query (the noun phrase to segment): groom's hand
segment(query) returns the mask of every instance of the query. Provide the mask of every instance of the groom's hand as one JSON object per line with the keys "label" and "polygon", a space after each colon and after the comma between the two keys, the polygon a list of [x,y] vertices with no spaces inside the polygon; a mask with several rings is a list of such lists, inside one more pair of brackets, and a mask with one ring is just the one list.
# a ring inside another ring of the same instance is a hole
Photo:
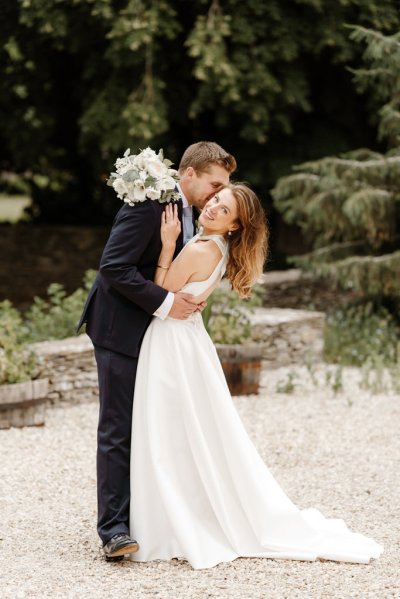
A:
{"label": "groom's hand", "polygon": [[196,311],[201,312],[202,312],[207,305],[207,301],[204,301],[198,304],[197,305]]}
{"label": "groom's hand", "polygon": [[198,305],[193,302],[193,295],[179,292],[174,294],[174,301],[169,314],[172,318],[179,319],[186,319],[194,312],[198,309]]}

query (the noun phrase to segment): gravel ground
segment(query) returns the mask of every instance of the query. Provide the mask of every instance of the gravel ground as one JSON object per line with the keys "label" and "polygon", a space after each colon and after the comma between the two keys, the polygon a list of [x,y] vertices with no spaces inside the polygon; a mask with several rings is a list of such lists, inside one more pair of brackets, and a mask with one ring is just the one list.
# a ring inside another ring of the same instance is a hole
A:
{"label": "gravel ground", "polygon": [[400,446],[399,429],[400,396],[392,393],[371,396],[358,387],[359,372],[353,368],[344,370],[345,391],[335,395],[326,382],[326,367],[320,365],[315,372],[316,383],[312,382],[306,369],[298,368],[294,391],[289,394],[277,393],[277,386],[288,380],[290,368],[263,372],[263,387],[260,396],[240,397],[234,400],[249,432],[272,471],[291,498],[301,507],[316,507],[328,516],[344,518],[352,529],[373,537],[386,548],[383,557],[367,566],[318,561],[313,563],[262,559],[241,559],[207,570],[193,571],[185,561],[177,560],[139,564],[126,561],[110,564],[103,561],[96,532],[95,456],[96,404],[49,408],[45,427],[0,431],[0,597],[21,599],[33,597],[59,599],[118,597],[173,599],[190,598],[292,599],[339,598],[400,598],[399,549],[400,504],[398,495]]}

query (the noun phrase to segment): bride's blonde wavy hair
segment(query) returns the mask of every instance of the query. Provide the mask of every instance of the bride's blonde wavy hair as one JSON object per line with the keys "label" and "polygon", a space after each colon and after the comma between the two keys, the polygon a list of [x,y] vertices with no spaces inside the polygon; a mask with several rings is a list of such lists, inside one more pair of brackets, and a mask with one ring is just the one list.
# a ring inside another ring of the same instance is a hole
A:
{"label": "bride's blonde wavy hair", "polygon": [[269,233],[264,211],[257,195],[246,185],[242,183],[231,183],[226,186],[232,193],[236,201],[238,215],[237,219],[238,229],[234,230],[228,238],[230,243],[229,254],[226,271],[226,275],[232,287],[243,299],[250,296],[252,287],[262,273],[268,250],[268,243]]}

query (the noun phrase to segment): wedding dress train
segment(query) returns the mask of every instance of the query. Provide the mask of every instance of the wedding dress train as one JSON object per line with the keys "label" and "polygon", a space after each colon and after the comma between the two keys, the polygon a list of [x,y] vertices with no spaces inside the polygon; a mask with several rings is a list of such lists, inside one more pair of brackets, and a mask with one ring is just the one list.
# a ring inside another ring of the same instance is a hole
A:
{"label": "wedding dress train", "polygon": [[[130,557],[135,561],[166,560],[176,557],[187,559],[193,568],[206,568],[241,557],[261,557],[300,560],[314,560],[318,558],[347,562],[366,563],[380,555],[384,549],[372,539],[350,531],[342,520],[326,518],[316,509],[299,510],[286,495],[268,469],[247,434],[235,408],[214,346],[205,330],[201,315],[197,313],[186,321],[154,318],[145,334],[138,363],[133,412],[131,467],[131,504],[130,523],[133,536],[138,539],[141,549]],[[221,249],[222,257],[214,272],[206,281],[189,283],[182,290],[198,297],[218,281],[225,270],[228,246],[220,235],[200,238],[212,238]],[[198,234],[189,243],[198,242]]]}

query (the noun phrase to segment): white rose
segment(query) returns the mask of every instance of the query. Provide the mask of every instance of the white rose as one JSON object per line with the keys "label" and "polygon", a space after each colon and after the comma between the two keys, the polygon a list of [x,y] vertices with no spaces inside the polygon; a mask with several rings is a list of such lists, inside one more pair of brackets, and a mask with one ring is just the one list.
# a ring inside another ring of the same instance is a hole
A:
{"label": "white rose", "polygon": [[134,165],[139,171],[144,169],[146,165],[145,162],[146,162],[142,154],[140,154],[135,157]]}
{"label": "white rose", "polygon": [[133,182],[125,182],[126,196],[130,202],[133,201],[134,201],[134,186]]}
{"label": "white rose", "polygon": [[156,200],[160,199],[161,195],[161,192],[158,190],[152,187],[148,187],[146,190],[146,196],[152,200]]}
{"label": "white rose", "polygon": [[131,170],[132,169],[132,165],[130,164],[122,164],[124,165],[120,165],[118,169],[118,174],[122,175]]}
{"label": "white rose", "polygon": [[119,174],[121,170],[121,169],[125,167],[128,164],[126,159],[124,158],[118,158],[115,163],[116,170]]}
{"label": "white rose", "polygon": [[133,196],[134,196],[134,200],[140,202],[144,201],[146,198],[146,192],[145,187],[143,181],[139,180],[136,180],[133,185],[134,185]]}
{"label": "white rose", "polygon": [[176,183],[176,182],[172,177],[168,176],[164,176],[164,177],[157,181],[155,185],[157,189],[164,191],[171,190],[175,189]]}
{"label": "white rose", "polygon": [[157,158],[148,161],[146,167],[147,165],[147,170],[151,177],[153,177],[157,179],[161,177],[164,177],[167,173],[167,169],[163,163],[159,160]]}
{"label": "white rose", "polygon": [[122,178],[118,178],[112,183],[113,187],[116,192],[118,197],[122,200],[123,194],[127,193],[127,189],[126,188],[125,183]]}
{"label": "white rose", "polygon": [[141,155],[147,160],[157,158],[157,155],[154,150],[153,150],[149,147],[145,148],[140,154]]}

